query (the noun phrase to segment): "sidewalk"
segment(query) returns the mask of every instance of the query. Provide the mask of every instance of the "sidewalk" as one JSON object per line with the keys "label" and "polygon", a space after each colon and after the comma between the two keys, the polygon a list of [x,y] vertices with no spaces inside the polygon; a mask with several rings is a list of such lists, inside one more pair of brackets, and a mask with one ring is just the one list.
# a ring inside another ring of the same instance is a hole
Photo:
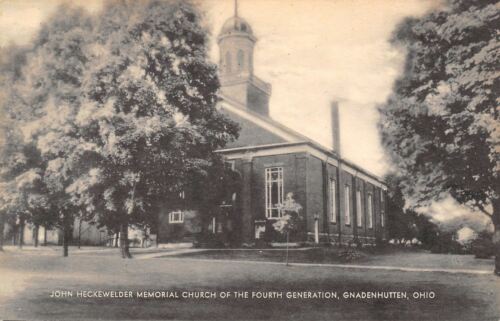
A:
{"label": "sidewalk", "polygon": [[[59,255],[63,249],[61,245],[51,245],[35,247],[31,245],[25,245],[21,248],[19,248],[15,245],[4,245],[3,248],[6,253],[26,254],[49,255]],[[131,247],[129,251],[133,254],[150,253],[162,253],[164,254],[175,250],[192,248],[192,243],[176,243],[174,244],[161,244],[157,247],[155,246],[144,248]],[[119,252],[119,247],[91,246],[83,246],[79,247],[71,245],[69,248],[69,255],[92,254]]]}

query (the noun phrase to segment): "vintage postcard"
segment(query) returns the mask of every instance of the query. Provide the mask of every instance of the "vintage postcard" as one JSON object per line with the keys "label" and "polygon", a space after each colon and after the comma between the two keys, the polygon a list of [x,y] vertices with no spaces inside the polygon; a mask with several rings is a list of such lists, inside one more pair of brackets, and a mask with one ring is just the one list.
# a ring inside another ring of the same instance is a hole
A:
{"label": "vintage postcard", "polygon": [[500,149],[499,120],[500,2],[491,0],[0,0],[0,273],[0,320],[500,320]]}

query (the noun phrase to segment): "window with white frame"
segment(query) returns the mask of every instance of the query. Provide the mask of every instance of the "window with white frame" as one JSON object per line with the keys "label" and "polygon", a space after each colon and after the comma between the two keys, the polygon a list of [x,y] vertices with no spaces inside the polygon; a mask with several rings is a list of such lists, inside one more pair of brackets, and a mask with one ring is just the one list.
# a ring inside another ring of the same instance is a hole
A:
{"label": "window with white frame", "polygon": [[345,187],[344,199],[345,205],[345,223],[346,225],[350,225],[351,223],[351,208],[350,201],[351,197],[350,192],[350,187],[351,186],[347,185]]}
{"label": "window with white frame", "polygon": [[368,226],[369,228],[373,228],[373,198],[371,193],[368,194],[367,202],[367,206],[368,222]]}
{"label": "window with white frame", "polygon": [[183,223],[184,221],[184,213],[181,211],[176,211],[169,213],[169,223],[174,224]]}
{"label": "window with white frame", "polygon": [[265,189],[266,213],[266,217],[271,219],[276,218],[280,218],[282,215],[281,204],[282,206],[284,200],[283,177],[283,167],[271,167],[265,169],[265,182],[266,184]]}
{"label": "window with white frame", "polygon": [[362,191],[358,190],[356,192],[356,222],[358,227],[362,227],[362,215],[363,217],[362,209],[361,192]]}
{"label": "window with white frame", "polygon": [[330,218],[331,222],[336,223],[337,221],[336,201],[336,182],[334,179],[330,179],[330,189],[329,187],[330,195]]}
{"label": "window with white frame", "polygon": [[235,169],[235,161],[233,160],[229,160],[227,161],[226,162],[226,163],[231,169],[232,170],[234,171]]}

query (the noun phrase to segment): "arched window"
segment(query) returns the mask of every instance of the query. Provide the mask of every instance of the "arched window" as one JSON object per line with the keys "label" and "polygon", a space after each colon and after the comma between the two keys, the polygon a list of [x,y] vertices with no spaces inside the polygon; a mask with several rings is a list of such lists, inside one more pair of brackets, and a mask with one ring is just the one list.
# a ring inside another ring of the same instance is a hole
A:
{"label": "arched window", "polygon": [[227,53],[226,51],[225,64],[226,72],[231,72],[231,55],[229,51]]}
{"label": "arched window", "polygon": [[242,70],[244,67],[244,52],[241,50],[239,50],[237,55],[238,69],[238,70]]}

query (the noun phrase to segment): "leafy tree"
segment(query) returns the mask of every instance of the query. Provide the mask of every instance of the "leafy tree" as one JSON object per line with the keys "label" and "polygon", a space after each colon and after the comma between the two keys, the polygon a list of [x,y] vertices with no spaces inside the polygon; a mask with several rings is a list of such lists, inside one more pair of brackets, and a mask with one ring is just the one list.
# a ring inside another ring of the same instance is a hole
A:
{"label": "leafy tree", "polygon": [[288,193],[284,202],[279,206],[283,214],[273,225],[274,229],[278,232],[283,234],[287,234],[292,233],[299,230],[302,219],[300,212],[302,210],[302,206],[296,202],[293,197],[293,193]]}
{"label": "leafy tree", "polygon": [[420,214],[422,215],[415,215],[416,237],[422,244],[422,248],[429,250],[438,245],[439,243],[439,237],[440,231],[438,225],[431,221],[428,216]]}
{"label": "leafy tree", "polygon": [[11,45],[0,51],[0,86],[2,89],[0,92],[0,251],[3,247],[3,234],[5,222],[12,220],[12,215],[15,215],[16,211],[14,199],[16,191],[15,184],[15,180],[16,176],[21,174],[26,169],[27,159],[24,157],[22,149],[23,144],[22,135],[17,126],[15,117],[8,112],[9,108],[8,99],[15,83],[20,80],[22,67],[25,62],[28,49]]}
{"label": "leafy tree", "polygon": [[302,224],[303,218],[300,212],[302,211],[302,206],[296,202],[293,197],[293,193],[288,193],[284,202],[280,205],[280,209],[282,212],[282,216],[272,225],[275,231],[286,236],[286,265],[288,265],[289,240],[290,234],[295,233],[299,230]]}
{"label": "leafy tree", "polygon": [[91,38],[91,20],[82,9],[61,6],[41,29],[28,50],[16,81],[11,81],[8,95],[4,102],[3,108],[8,118],[14,120],[14,127],[8,130],[8,140],[4,147],[6,159],[21,160],[15,181],[28,180],[27,188],[18,187],[16,193],[19,200],[17,208],[22,208],[23,213],[31,213],[30,221],[36,225],[40,224],[49,225],[54,224],[63,230],[64,257],[68,255],[68,245],[69,235],[77,208],[65,191],[89,162],[84,157],[89,146],[82,144],[74,119],[82,98],[83,73],[86,69],[85,64],[89,61],[84,49]]}
{"label": "leafy tree", "polygon": [[494,245],[492,241],[492,234],[487,231],[481,231],[477,236],[471,243],[471,249],[477,259],[478,258],[487,259],[494,255]]}
{"label": "leafy tree", "polygon": [[45,196],[45,186],[42,180],[43,162],[38,151],[32,142],[25,141],[20,127],[22,123],[20,113],[15,110],[19,104],[17,99],[18,89],[23,77],[22,69],[30,52],[30,48],[11,46],[4,49],[0,54],[0,82],[2,89],[0,103],[1,124],[0,131],[0,183],[2,187],[0,191],[0,219],[1,241],[3,242],[4,223],[11,218],[10,222],[18,223],[17,232],[18,246],[22,248],[24,241],[24,230],[26,222],[34,223],[36,227],[42,218],[46,219],[47,223],[53,219],[47,211],[47,200]]}
{"label": "leafy tree", "polygon": [[[217,236],[214,239],[212,233],[206,230],[211,219],[220,215],[221,211],[228,210],[234,212],[237,202],[236,198],[241,189],[241,177],[239,173],[232,170],[230,166],[221,159],[217,157],[212,161],[210,166],[206,173],[201,173],[191,176],[192,181],[189,184],[192,188],[193,193],[188,202],[191,209],[196,208],[201,216],[202,228],[201,239],[206,241],[211,240],[214,242],[213,246],[221,243],[225,244],[230,243],[235,244],[240,241],[239,235],[237,230],[232,231],[235,233],[223,233],[222,238]],[[232,220],[238,220],[239,217],[233,215]]]}
{"label": "leafy tree", "polygon": [[405,209],[405,201],[401,185],[402,178],[399,177],[394,174],[389,174],[384,178],[388,185],[387,204],[387,226],[389,238],[396,240],[400,243],[403,242],[403,243],[416,237],[417,230],[416,229],[415,221],[417,213],[416,213],[410,209]]}
{"label": "leafy tree", "polygon": [[238,127],[215,109],[219,84],[215,66],[207,61],[208,32],[201,26],[201,15],[192,4],[180,1],[110,2],[99,18],[96,33],[96,42],[92,49],[94,63],[88,71],[85,93],[86,100],[76,118],[82,139],[93,149],[95,165],[87,175],[82,175],[70,189],[76,195],[82,199],[82,203],[91,204],[97,209],[100,221],[110,227],[120,226],[122,257],[130,257],[128,246],[128,226],[148,224],[154,221],[159,207],[166,202],[176,202],[181,192],[186,189],[193,176],[206,174],[214,160],[218,158],[214,151],[234,139]]}
{"label": "leafy tree", "polygon": [[385,105],[380,108],[381,118],[379,125],[384,145],[394,164],[404,178],[404,193],[416,204],[421,205],[449,194],[459,202],[475,208],[478,212],[491,217],[496,230],[496,274],[500,274],[500,158],[498,149],[500,137],[498,122],[499,112],[497,95],[499,86],[498,65],[500,58],[500,48],[498,40],[498,28],[500,17],[497,1],[489,0],[448,0],[444,6],[420,18],[409,18],[398,26],[393,38],[393,44],[404,47],[407,51],[404,74],[395,84],[392,94]]}

